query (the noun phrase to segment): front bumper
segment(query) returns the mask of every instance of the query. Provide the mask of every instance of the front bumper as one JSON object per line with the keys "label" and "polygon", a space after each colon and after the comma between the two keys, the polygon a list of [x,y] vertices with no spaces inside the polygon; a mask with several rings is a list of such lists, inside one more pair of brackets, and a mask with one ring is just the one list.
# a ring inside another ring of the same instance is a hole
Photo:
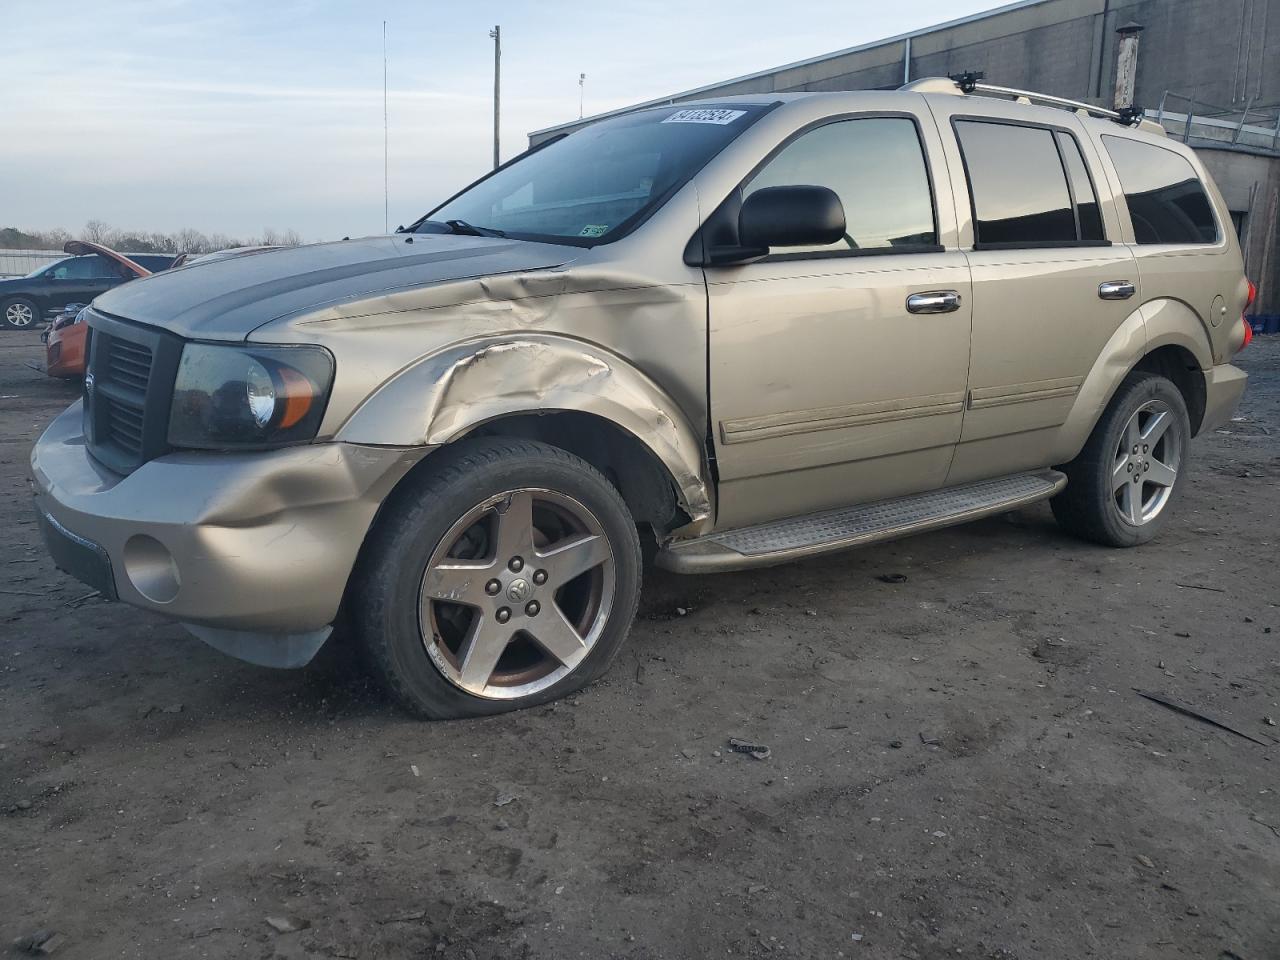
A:
{"label": "front bumper", "polygon": [[1205,371],[1206,401],[1205,410],[1197,433],[1203,433],[1217,428],[1228,421],[1237,409],[1247,384],[1248,375],[1242,369],[1230,364],[1216,365]]}
{"label": "front bumper", "polygon": [[379,506],[396,483],[427,452],[427,448],[372,447],[333,442],[251,453],[175,453],[148,462],[126,477],[109,472],[87,454],[81,428],[81,406],[78,402],[54,420],[32,450],[31,467],[37,507],[57,565],[110,595],[112,587],[120,600],[195,625],[200,636],[260,634],[287,637],[324,631],[334,620],[356,557]]}

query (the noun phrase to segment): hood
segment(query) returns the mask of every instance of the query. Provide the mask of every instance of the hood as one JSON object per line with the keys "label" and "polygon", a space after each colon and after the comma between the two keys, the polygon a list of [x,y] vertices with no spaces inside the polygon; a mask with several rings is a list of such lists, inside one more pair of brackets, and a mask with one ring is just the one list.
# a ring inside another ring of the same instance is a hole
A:
{"label": "hood", "polygon": [[153,272],[126,256],[106,246],[89,241],[77,240],[71,240],[64,244],[63,251],[73,256],[82,256],[96,253],[117,264],[123,268],[130,277],[143,277],[150,276]]}
{"label": "hood", "polygon": [[440,282],[560,266],[578,252],[575,248],[505,239],[449,235],[393,235],[280,249],[185,266],[123,285],[96,298],[93,306],[102,312],[171,330],[185,337],[218,340],[241,340],[263,324],[328,305]]}

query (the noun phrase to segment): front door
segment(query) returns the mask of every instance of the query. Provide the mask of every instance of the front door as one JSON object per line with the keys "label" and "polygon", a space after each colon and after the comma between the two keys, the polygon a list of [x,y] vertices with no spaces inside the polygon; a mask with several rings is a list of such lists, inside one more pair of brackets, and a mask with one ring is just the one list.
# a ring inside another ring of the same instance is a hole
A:
{"label": "front door", "polygon": [[73,257],[55,264],[46,274],[49,278],[47,283],[44,308],[48,311],[59,311],[69,304],[74,303],[89,304],[95,297],[124,281],[116,266],[97,254]]}
{"label": "front door", "polygon": [[931,184],[929,158],[941,163],[938,133],[928,118],[904,112],[837,119],[793,136],[743,187],[744,197],[759,188],[788,185],[826,185],[840,196],[848,225],[844,240],[826,247],[779,249],[755,264],[706,267],[709,300],[711,421],[720,485],[717,527],[728,528],[942,486],[961,430],[969,362],[970,268],[956,245],[949,184]]}

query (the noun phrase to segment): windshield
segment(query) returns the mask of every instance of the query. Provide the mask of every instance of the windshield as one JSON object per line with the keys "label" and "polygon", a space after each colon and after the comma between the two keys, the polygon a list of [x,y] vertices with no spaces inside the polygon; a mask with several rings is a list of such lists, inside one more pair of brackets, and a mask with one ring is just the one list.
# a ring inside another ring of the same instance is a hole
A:
{"label": "windshield", "polygon": [[445,223],[456,232],[478,232],[583,245],[610,242],[646,218],[765,110],[760,104],[734,104],[727,106],[650,110],[599,122],[519,158],[440,206],[414,227],[417,232],[435,232]]}

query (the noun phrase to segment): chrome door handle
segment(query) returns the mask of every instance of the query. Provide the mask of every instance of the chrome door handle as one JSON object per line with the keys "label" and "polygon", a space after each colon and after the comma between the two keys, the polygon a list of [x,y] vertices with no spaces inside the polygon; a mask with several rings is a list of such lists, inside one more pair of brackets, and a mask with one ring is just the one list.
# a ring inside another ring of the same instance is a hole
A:
{"label": "chrome door handle", "polygon": [[936,314],[953,312],[959,309],[961,305],[961,296],[955,291],[936,291],[931,292],[912,294],[907,298],[906,305],[908,312],[916,314]]}
{"label": "chrome door handle", "polygon": [[1123,300],[1131,298],[1136,292],[1135,285],[1130,281],[1112,281],[1102,283],[1099,287],[1098,295],[1102,300]]}

